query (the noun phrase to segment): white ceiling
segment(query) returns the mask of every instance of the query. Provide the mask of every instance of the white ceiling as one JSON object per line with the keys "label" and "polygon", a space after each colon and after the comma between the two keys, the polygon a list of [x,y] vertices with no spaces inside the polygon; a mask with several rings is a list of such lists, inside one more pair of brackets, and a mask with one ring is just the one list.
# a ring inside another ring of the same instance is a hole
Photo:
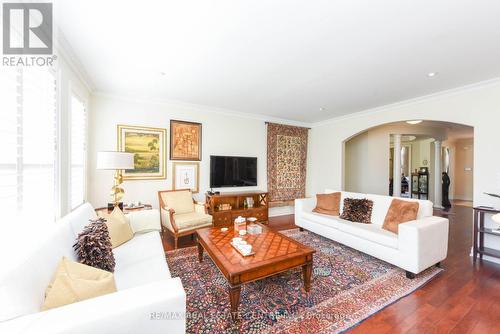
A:
{"label": "white ceiling", "polygon": [[[178,101],[305,122],[314,122],[441,91],[500,76],[500,1],[472,0],[381,0],[376,2],[368,0],[317,0],[313,1],[279,0],[254,1],[246,0],[105,1],[81,0],[61,0],[56,3],[56,21],[91,79],[97,91],[139,98]],[[428,72],[440,72],[436,77],[428,78]]]}

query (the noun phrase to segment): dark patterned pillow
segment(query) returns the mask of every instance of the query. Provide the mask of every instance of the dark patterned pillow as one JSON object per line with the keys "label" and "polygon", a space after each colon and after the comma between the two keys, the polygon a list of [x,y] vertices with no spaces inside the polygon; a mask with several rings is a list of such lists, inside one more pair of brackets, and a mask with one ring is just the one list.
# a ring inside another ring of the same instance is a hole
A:
{"label": "dark patterned pillow", "polygon": [[103,218],[99,218],[95,220],[90,220],[91,223],[84,228],[82,232],[78,236],[76,242],[73,246],[76,252],[78,260],[80,263],[111,272],[114,272],[115,265],[115,261],[112,249],[111,241],[108,229]]}
{"label": "dark patterned pillow", "polygon": [[373,201],[366,199],[362,199],[344,198],[344,205],[342,214],[340,218],[354,222],[369,224],[371,223],[371,217],[373,206]]}

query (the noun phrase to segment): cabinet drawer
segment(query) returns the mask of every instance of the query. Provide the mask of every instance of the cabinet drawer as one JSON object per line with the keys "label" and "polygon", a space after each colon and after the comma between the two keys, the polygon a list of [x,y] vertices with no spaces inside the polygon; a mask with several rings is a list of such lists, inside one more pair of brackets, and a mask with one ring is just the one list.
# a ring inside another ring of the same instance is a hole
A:
{"label": "cabinet drawer", "polygon": [[228,226],[232,223],[231,214],[230,212],[218,212],[213,214],[213,223],[215,227],[219,227]]}
{"label": "cabinet drawer", "polygon": [[268,214],[267,209],[255,209],[253,212],[253,216],[259,221],[267,221],[268,219]]}

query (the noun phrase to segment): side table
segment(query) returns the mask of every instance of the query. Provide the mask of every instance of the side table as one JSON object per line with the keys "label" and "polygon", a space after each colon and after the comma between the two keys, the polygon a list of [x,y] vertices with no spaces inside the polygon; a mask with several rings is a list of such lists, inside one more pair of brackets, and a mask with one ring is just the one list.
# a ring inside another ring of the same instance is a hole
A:
{"label": "side table", "polygon": [[485,254],[486,255],[497,258],[500,258],[500,250],[493,249],[484,247],[484,234],[494,235],[500,237],[500,234],[493,232],[491,228],[484,228],[484,218],[486,213],[493,214],[500,213],[500,210],[492,208],[478,206],[480,207],[474,207],[473,238],[473,261],[476,261],[477,255],[481,260]]}

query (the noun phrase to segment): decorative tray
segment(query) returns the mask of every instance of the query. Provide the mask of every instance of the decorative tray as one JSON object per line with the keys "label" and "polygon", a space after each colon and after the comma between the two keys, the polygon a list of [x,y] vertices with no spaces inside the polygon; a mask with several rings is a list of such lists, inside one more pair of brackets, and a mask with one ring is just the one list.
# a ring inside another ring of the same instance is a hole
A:
{"label": "decorative tray", "polygon": [[252,252],[248,253],[250,254],[244,255],[231,241],[230,243],[231,245],[241,256],[246,257],[255,255],[255,252],[252,248]]}

